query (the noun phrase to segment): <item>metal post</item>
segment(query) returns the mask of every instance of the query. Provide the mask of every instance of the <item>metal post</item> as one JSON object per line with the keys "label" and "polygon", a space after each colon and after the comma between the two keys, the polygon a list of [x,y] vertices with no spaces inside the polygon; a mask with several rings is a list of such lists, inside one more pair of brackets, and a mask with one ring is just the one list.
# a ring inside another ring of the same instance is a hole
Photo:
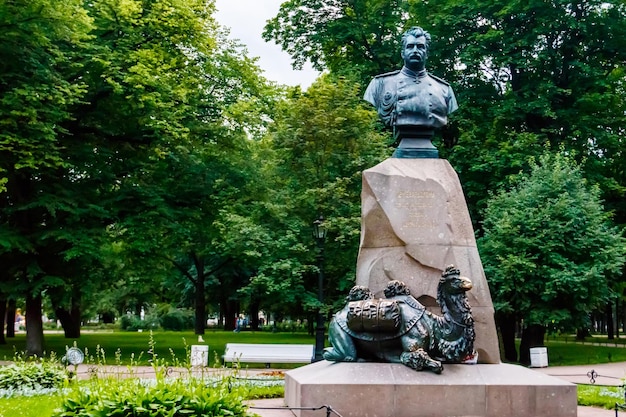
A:
{"label": "metal post", "polygon": [[[317,321],[315,343],[315,362],[322,360],[322,357],[325,340],[325,329],[324,316],[320,308],[317,314]],[[318,260],[318,267],[319,271],[318,276],[318,299],[321,305],[324,303],[324,295],[323,288],[324,276],[323,272],[324,252],[324,244],[323,240],[318,240],[319,249]]]}
{"label": "metal post", "polygon": [[[324,283],[324,246],[326,234],[326,230],[323,223],[324,219],[321,215],[313,224],[313,235],[316,241],[318,249],[317,257],[318,273],[318,301],[320,302],[320,306],[324,304],[324,291],[323,287]],[[323,311],[319,308],[316,319],[315,342],[315,355],[312,362],[322,361],[323,357],[323,351],[325,343],[325,327]]]}

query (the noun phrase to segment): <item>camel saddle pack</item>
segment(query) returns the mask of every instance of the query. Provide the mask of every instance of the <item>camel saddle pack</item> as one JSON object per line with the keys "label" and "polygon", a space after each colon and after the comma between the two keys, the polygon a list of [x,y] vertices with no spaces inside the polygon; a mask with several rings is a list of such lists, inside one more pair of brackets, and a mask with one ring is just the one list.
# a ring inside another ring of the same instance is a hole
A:
{"label": "camel saddle pack", "polygon": [[[358,340],[371,341],[376,340],[381,341],[395,339],[405,334],[417,323],[424,313],[425,307],[411,296],[399,296],[388,299],[369,299],[349,302],[343,311],[335,316],[336,323],[348,334]],[[403,318],[403,309],[406,316]],[[405,307],[410,307],[407,312]]]}

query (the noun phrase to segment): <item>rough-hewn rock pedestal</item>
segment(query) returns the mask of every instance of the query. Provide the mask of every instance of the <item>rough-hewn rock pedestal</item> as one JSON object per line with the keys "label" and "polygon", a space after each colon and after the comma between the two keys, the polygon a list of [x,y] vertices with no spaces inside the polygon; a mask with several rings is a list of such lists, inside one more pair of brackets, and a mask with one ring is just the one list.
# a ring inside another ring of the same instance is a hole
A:
{"label": "rough-hewn rock pedestal", "polygon": [[[400,364],[366,363],[333,363],[322,361],[287,372],[285,380],[285,401],[289,407],[318,407],[327,404],[344,417],[446,417],[450,416],[513,417],[575,417],[577,413],[576,385],[520,366],[506,364],[470,365],[447,365],[441,375],[425,372],[416,372]],[[325,411],[293,410],[297,417],[321,417],[325,415]]]}
{"label": "rough-hewn rock pedestal", "polygon": [[467,294],[475,321],[476,335],[475,347],[479,354],[479,363],[499,363],[500,359],[493,307],[487,283],[477,248],[472,225],[461,185],[456,173],[448,162],[442,159],[405,159],[391,158],[363,172],[361,244],[357,264],[357,284],[367,286],[380,297],[387,281],[397,279],[406,283],[415,297],[437,315],[441,313],[435,301],[437,285],[443,270],[452,263],[461,270],[461,274],[470,278],[475,286]]}

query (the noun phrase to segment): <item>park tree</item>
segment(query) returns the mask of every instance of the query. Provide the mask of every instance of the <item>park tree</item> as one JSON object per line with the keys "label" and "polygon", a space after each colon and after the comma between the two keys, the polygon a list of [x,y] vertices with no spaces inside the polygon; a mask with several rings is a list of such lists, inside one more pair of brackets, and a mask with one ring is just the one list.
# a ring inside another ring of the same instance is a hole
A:
{"label": "park tree", "polygon": [[452,148],[441,153],[448,158],[459,173],[476,220],[480,218],[479,212],[487,197],[485,190],[496,190],[506,184],[507,177],[526,167],[528,156],[539,156],[548,144],[553,149],[564,147],[575,152],[587,179],[600,185],[607,207],[616,210],[616,219],[620,224],[626,220],[623,202],[625,177],[618,172],[624,162],[622,148],[624,138],[625,106],[623,87],[626,80],[626,52],[619,45],[626,32],[626,7],[622,1],[535,0],[524,2],[501,0],[486,2],[476,1],[437,0],[426,2],[411,2],[411,16],[428,16],[419,20],[434,36],[433,50],[436,55],[430,66],[433,72],[441,75],[454,85],[460,108],[453,118],[454,140],[448,144]]}
{"label": "park tree", "polygon": [[64,139],[67,132],[60,126],[72,118],[71,107],[85,98],[86,84],[74,76],[80,67],[77,57],[85,51],[92,22],[79,1],[36,0],[2,2],[0,8],[0,256],[3,272],[0,279],[0,299],[26,299],[28,353],[41,354],[43,350],[43,337],[41,297],[44,289],[59,285],[63,278],[49,268],[75,241],[75,235],[62,227],[80,218],[80,210],[71,197],[55,182],[62,176],[71,176],[72,164]]}
{"label": "park tree", "polygon": [[586,326],[590,312],[603,307],[611,297],[625,260],[626,243],[619,229],[612,225],[609,213],[604,210],[598,187],[589,184],[583,176],[582,168],[567,153],[546,153],[536,160],[530,160],[530,172],[520,172],[509,188],[492,194],[484,213],[484,235],[478,242],[504,340],[506,360],[517,361],[513,336],[515,323],[521,321],[523,329],[519,360],[523,363],[529,363],[529,348],[542,345],[547,326],[568,330]]}
{"label": "park tree", "polygon": [[[68,335],[78,336],[84,296],[95,293],[114,278],[106,269],[111,264],[122,233],[131,229],[133,217],[163,196],[145,200],[139,187],[144,180],[149,186],[165,175],[156,169],[178,169],[186,161],[195,161],[180,177],[189,180],[189,171],[202,168],[210,172],[212,160],[194,151],[203,143],[213,146],[212,159],[225,154],[233,142],[245,143],[244,131],[252,131],[260,124],[240,117],[243,113],[258,114],[263,95],[246,90],[259,79],[251,60],[240,58],[241,52],[225,41],[212,16],[215,4],[206,1],[148,0],[118,2],[10,2],[0,5],[2,36],[0,75],[2,79],[2,118],[4,125],[0,138],[1,177],[0,234],[2,264],[8,266],[0,284],[1,297],[26,297],[29,353],[42,353],[41,296],[49,295]],[[157,255],[118,263],[138,273],[141,261],[161,272]],[[177,190],[173,184],[171,204],[193,189]],[[150,228],[148,222],[158,215],[144,215],[143,230]],[[222,194],[224,205],[228,205],[233,193]],[[154,249],[163,246],[154,234]],[[212,176],[220,182],[219,165]]]}
{"label": "park tree", "polygon": [[[128,260],[145,259],[144,274],[155,268],[165,268],[169,277],[181,279],[193,293],[196,333],[204,334],[206,319],[206,296],[211,292],[222,298],[220,305],[236,307],[237,289],[245,283],[262,244],[259,240],[263,236],[248,219],[249,205],[262,197],[263,184],[255,180],[257,167],[249,156],[256,137],[268,121],[276,92],[273,86],[265,80],[255,62],[238,43],[227,38],[227,33],[216,26],[210,15],[199,16],[204,22],[188,29],[191,15],[180,21],[182,33],[194,33],[193,42],[183,48],[169,46],[179,53],[181,59],[164,88],[168,89],[157,96],[170,97],[171,103],[162,102],[175,113],[172,118],[160,121],[158,134],[147,149],[146,159],[128,161],[135,166],[121,178],[116,193],[118,215],[112,229],[124,248]],[[151,62],[158,67],[148,74],[160,83],[168,69],[160,68],[161,61],[155,57]],[[243,282],[234,283],[226,280],[239,276]],[[203,1],[192,6],[204,10]],[[236,312],[231,309],[224,314],[232,317]],[[169,125],[173,132],[163,131]]]}
{"label": "park tree", "polygon": [[[91,236],[75,230],[74,224],[90,224],[98,234],[86,244],[66,249],[76,260],[86,261],[72,268],[65,267],[61,290],[49,291],[57,315],[64,327],[67,336],[79,336],[83,297],[100,289],[94,283],[116,282],[113,275],[103,269],[112,262],[106,258],[112,254],[109,248],[119,236],[119,226],[134,209],[142,209],[135,199],[141,191],[127,192],[141,187],[140,176],[154,166],[164,148],[173,148],[185,140],[189,131],[187,124],[196,108],[199,91],[201,71],[190,57],[215,48],[217,27],[212,18],[213,4],[197,1],[154,0],[149,2],[135,1],[113,3],[102,1],[86,3],[85,8],[94,21],[88,50],[80,56],[81,69],[75,76],[86,84],[84,99],[72,107],[72,119],[62,125],[65,131],[64,142],[73,165],[72,175],[61,175],[55,180],[81,208],[92,208],[65,228],[76,236]],[[158,278],[162,271],[153,260],[148,263],[154,267],[153,274],[141,274],[142,279],[136,280],[138,269],[135,264],[125,264],[133,272],[125,276],[133,282],[143,282],[148,277]],[[103,277],[84,285],[84,275]]]}
{"label": "park tree", "polygon": [[354,283],[360,231],[360,206],[361,172],[383,160],[390,152],[386,142],[387,136],[377,130],[375,112],[358,97],[359,84],[342,77],[323,75],[304,92],[297,88],[291,90],[277,109],[274,123],[267,138],[259,145],[258,157],[266,161],[263,174],[268,186],[269,197],[258,210],[272,234],[268,251],[270,257],[264,261],[245,292],[262,297],[261,303],[272,312],[310,314],[320,307],[317,297],[317,266],[315,242],[312,236],[312,223],[322,214],[328,230],[325,248],[324,283],[327,306],[342,297]]}
{"label": "park tree", "polygon": [[300,68],[308,60],[317,71],[327,70],[336,75],[349,76],[363,83],[371,76],[394,69],[401,63],[400,52],[400,36],[407,18],[408,3],[403,0],[290,0],[282,4],[277,15],[266,23],[263,35],[268,42],[272,40],[291,56],[294,68]]}
{"label": "park tree", "polygon": [[[250,218],[247,212],[259,195],[255,190],[254,168],[244,157],[249,152],[243,146],[218,148],[219,153],[210,142],[210,137],[203,137],[195,148],[186,155],[173,150],[141,177],[135,177],[133,181],[134,186],[125,191],[134,204],[116,226],[128,260],[146,259],[144,274],[148,274],[160,264],[172,282],[184,281],[191,292],[196,315],[196,334],[204,334],[206,318],[206,298],[208,293],[220,298],[220,304],[227,308],[228,301],[235,298],[237,289],[245,284],[244,271],[251,269],[262,252],[264,234]],[[242,276],[243,282],[227,282],[235,276]],[[236,311],[228,310],[223,314],[234,317]]]}

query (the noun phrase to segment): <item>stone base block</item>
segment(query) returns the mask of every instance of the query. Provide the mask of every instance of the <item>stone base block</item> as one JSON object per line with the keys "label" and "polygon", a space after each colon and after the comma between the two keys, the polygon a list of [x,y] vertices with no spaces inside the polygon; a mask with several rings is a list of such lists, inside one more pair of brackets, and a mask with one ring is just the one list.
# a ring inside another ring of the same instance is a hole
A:
{"label": "stone base block", "polygon": [[[416,372],[400,364],[372,363],[335,363],[322,361],[286,372],[285,380],[285,402],[290,407],[319,407],[327,404],[344,417],[444,417],[448,416],[515,417],[577,417],[577,393],[575,385],[547,375],[519,366],[507,364],[445,365],[443,373],[439,375],[427,372]],[[295,410],[296,417],[321,417],[327,414],[324,410]]]}

